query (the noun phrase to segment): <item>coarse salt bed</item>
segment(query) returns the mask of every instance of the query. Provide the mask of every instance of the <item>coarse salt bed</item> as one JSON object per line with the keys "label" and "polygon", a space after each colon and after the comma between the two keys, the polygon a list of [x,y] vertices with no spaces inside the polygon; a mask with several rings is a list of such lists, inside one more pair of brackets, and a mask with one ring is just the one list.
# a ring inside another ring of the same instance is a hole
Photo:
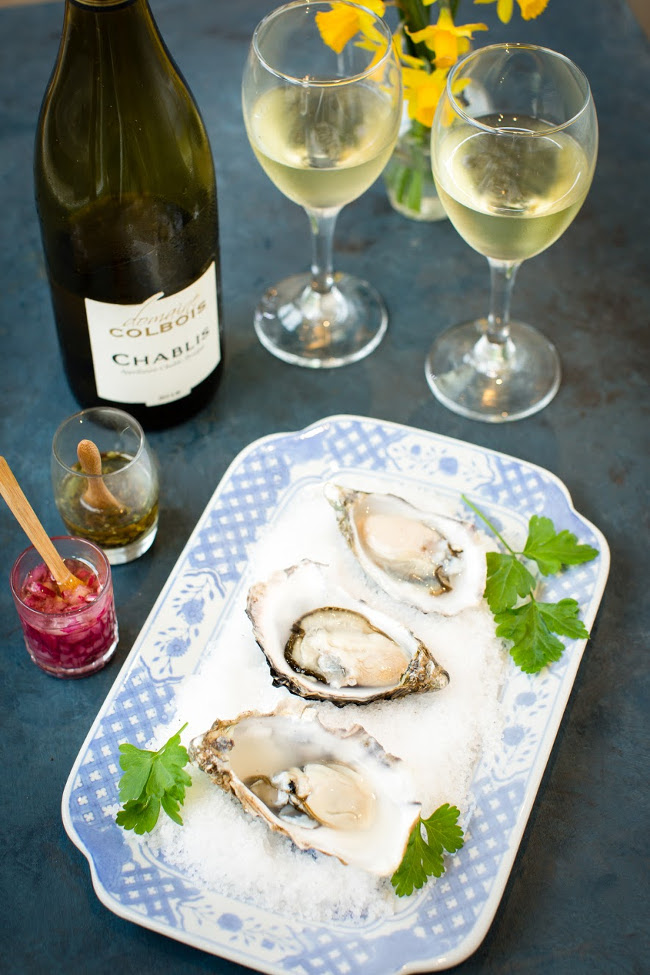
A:
{"label": "coarse salt bed", "polygon": [[[471,781],[480,757],[488,758],[497,749],[503,728],[499,695],[509,663],[501,641],[494,636],[494,624],[486,603],[453,617],[427,616],[411,608],[392,604],[390,611],[428,645],[437,661],[450,673],[450,683],[444,690],[410,695],[398,700],[338,708],[326,702],[315,705],[324,724],[347,728],[359,723],[390,753],[401,758],[409,768],[426,817],[445,801],[459,807],[463,826],[472,804]],[[198,886],[281,913],[311,921],[372,920],[394,914],[404,904],[393,893],[389,878],[378,878],[322,854],[300,851],[285,836],[272,832],[264,822],[247,814],[235,798],[225,793],[197,768],[189,767],[193,781],[182,810],[183,828],[163,816],[148,841],[152,853],[180,870]],[[282,688],[273,688],[267,661],[255,642],[245,608],[248,586],[307,557],[333,565],[342,583],[356,596],[368,595],[368,584],[339,533],[320,483],[300,486],[254,547],[247,571],[216,640],[203,652],[199,672],[182,680],[175,693],[175,719],[187,723],[183,743],[205,732],[217,718],[230,720],[245,711],[270,712],[280,704],[301,710],[306,703]],[[357,478],[355,486],[396,493],[425,508],[432,503],[413,487],[408,494],[403,483],[394,485],[384,480],[360,485]],[[437,510],[461,517],[452,500],[440,499]],[[168,737],[174,720],[156,735],[157,748]],[[493,547],[490,540],[478,533],[484,550]],[[386,597],[380,596],[381,609],[388,611]]]}

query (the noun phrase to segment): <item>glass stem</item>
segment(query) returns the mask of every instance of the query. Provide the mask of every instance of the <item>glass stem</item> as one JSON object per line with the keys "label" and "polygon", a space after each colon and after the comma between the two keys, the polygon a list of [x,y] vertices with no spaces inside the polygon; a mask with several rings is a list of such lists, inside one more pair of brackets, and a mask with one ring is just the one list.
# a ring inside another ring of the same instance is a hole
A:
{"label": "glass stem", "polygon": [[312,281],[311,288],[319,294],[325,295],[330,293],[334,284],[332,259],[334,230],[340,208],[329,208],[327,209],[306,209],[310,225],[312,237],[312,262],[311,267]]}
{"label": "glass stem", "polygon": [[490,303],[488,318],[487,338],[489,342],[505,346],[509,339],[510,302],[515,278],[521,262],[500,261],[488,258],[491,280]]}

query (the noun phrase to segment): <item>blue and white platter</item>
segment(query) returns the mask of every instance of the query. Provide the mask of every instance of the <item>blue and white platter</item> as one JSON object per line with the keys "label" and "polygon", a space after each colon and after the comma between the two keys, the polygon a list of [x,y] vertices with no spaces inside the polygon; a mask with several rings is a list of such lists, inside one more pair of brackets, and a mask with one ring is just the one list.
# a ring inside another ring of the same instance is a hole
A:
{"label": "blue and white platter", "polygon": [[231,464],[196,526],[92,726],[69,775],[61,804],[66,833],[89,861],[94,889],[102,903],[122,918],[261,972],[300,975],[392,975],[448,969],[466,959],[481,943],[497,910],[587,642],[569,639],[560,661],[533,677],[510,666],[502,696],[504,726],[496,756],[478,762],[471,787],[472,811],[463,849],[448,861],[445,875],[402,902],[396,916],[352,924],[309,922],[225,895],[196,882],[165,862],[146,837],[133,837],[114,823],[119,803],[119,745],[126,740],[145,748],[162,725],[178,731],[175,702],[184,681],[196,673],[203,653],[241,596],[251,554],[261,537],[305,486],[343,475],[348,480],[372,476],[396,479],[449,499],[465,494],[508,536],[524,538],[531,515],[545,515],[600,551],[597,559],[545,580],[544,598],[551,602],[568,596],[577,600],[588,631],[594,621],[609,571],[609,549],[602,532],[574,510],[567,488],[551,473],[531,463],[433,433],[375,419],[345,415],[326,418],[301,431],[268,436],[248,446]]}

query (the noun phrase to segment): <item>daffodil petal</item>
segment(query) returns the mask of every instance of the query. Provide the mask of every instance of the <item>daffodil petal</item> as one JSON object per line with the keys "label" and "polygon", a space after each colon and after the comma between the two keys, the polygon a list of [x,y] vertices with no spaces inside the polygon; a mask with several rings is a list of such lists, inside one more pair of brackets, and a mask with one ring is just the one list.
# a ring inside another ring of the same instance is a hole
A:
{"label": "daffodil petal", "polygon": [[[375,20],[371,15],[361,10],[341,4],[332,7],[330,11],[323,11],[316,13],[315,17],[318,28],[325,44],[338,54],[342,52],[345,46],[357,33],[361,32],[371,40],[379,35],[374,26]],[[377,15],[383,17],[385,10],[384,0],[365,0],[364,6]]]}
{"label": "daffodil petal", "polygon": [[528,20],[533,19],[540,15],[546,8],[549,0],[517,0],[521,11],[521,15],[524,20]]}
{"label": "daffodil petal", "polygon": [[329,11],[316,13],[315,17],[318,28],[324,43],[337,54],[341,54],[346,44],[359,32],[359,20],[358,11],[351,7],[340,6]]}
{"label": "daffodil petal", "polygon": [[502,23],[508,23],[511,19],[513,7],[513,0],[497,0],[497,14]]}
{"label": "daffodil petal", "polygon": [[457,36],[471,39],[472,36],[475,31],[483,31],[488,30],[488,25],[481,23],[474,23],[470,24],[466,24],[456,28],[454,32]]}

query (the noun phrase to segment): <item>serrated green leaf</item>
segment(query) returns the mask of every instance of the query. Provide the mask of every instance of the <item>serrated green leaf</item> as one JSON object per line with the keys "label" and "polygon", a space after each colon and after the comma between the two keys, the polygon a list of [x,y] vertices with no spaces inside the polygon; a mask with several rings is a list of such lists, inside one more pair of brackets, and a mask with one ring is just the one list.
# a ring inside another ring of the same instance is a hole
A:
{"label": "serrated green leaf", "polygon": [[427,819],[421,820],[426,830],[428,841],[431,846],[437,845],[449,853],[457,852],[464,845],[464,836],[462,828],[456,824],[460,814],[457,807],[443,804]]}
{"label": "serrated green leaf", "polygon": [[157,755],[153,761],[151,771],[147,782],[146,789],[149,795],[161,797],[170,789],[174,787],[175,779],[173,771],[168,768],[162,755]]}
{"label": "serrated green leaf", "polygon": [[445,871],[443,852],[439,846],[427,845],[427,842],[423,841],[423,846],[421,852],[421,864],[426,877],[433,876],[437,878],[443,875]]}
{"label": "serrated green leaf", "polygon": [[580,544],[574,534],[565,529],[557,533],[551,518],[534,515],[529,520],[529,532],[523,554],[527,558],[535,561],[542,575],[556,574],[565,566],[582,564],[598,556],[598,550],[586,544]]}
{"label": "serrated green leaf", "polygon": [[550,630],[554,633],[576,639],[585,639],[589,637],[589,633],[579,617],[579,604],[573,598],[565,598],[556,603],[537,603],[538,608]]}
{"label": "serrated green leaf", "polygon": [[185,766],[189,760],[189,756],[186,748],[180,744],[180,732],[169,740],[160,750],[158,754],[164,761],[168,768],[175,768],[179,769]]}
{"label": "serrated green leaf", "polygon": [[180,736],[184,726],[156,752],[140,749],[128,743],[120,745],[120,764],[124,771],[119,784],[121,801],[126,803],[116,816],[116,823],[126,829],[132,829],[137,833],[150,832],[154,827],[158,819],[161,806],[171,819],[182,826],[182,820],[178,813],[179,806],[184,802],[186,787],[191,786],[193,780],[183,767],[190,760],[187,751],[180,743]]}
{"label": "serrated green leaf", "polygon": [[[476,505],[463,495],[463,499],[500,541],[509,554],[490,553],[486,556],[488,569],[485,596],[495,619],[497,635],[512,641],[511,655],[524,672],[535,673],[561,656],[565,648],[554,634],[576,638],[588,638],[588,632],[578,616],[579,606],[574,599],[564,599],[556,603],[537,602],[533,595],[535,579],[522,564],[520,557],[534,561],[542,575],[556,574],[565,566],[581,564],[595,558],[599,551],[588,545],[580,544],[572,533],[565,529],[557,533],[551,518],[534,515],[530,518],[527,541],[523,552],[514,551],[497,529]],[[523,598],[528,595],[530,599],[517,607],[517,597]]]}
{"label": "serrated green leaf", "polygon": [[175,782],[173,787],[168,790],[168,794],[182,802],[185,797],[185,788],[192,786],[192,780],[189,774],[180,768],[177,773]]}
{"label": "serrated green leaf", "polygon": [[130,800],[117,812],[116,819],[117,824],[127,830],[133,830],[138,821],[148,801],[147,799],[144,803]]}
{"label": "serrated green leaf", "polygon": [[[416,889],[420,889],[430,876],[440,877],[445,871],[443,852],[454,853],[463,846],[463,830],[456,824],[460,814],[458,808],[445,804],[439,807],[426,821],[419,818],[411,832],[401,864],[391,878],[397,896],[408,896]],[[426,839],[422,832],[423,827],[426,833]]]}
{"label": "serrated green leaf", "polygon": [[564,644],[552,634],[538,605],[533,599],[514,609],[509,609],[495,616],[496,635],[514,642],[509,652],[517,665],[526,673],[537,673],[546,665],[559,659],[564,651]]}
{"label": "serrated green leaf", "polygon": [[182,802],[168,793],[168,794],[162,797],[161,801],[162,807],[166,813],[173,821],[179,825],[183,825],[183,821],[178,811]]}
{"label": "serrated green leaf", "polygon": [[428,875],[422,860],[426,857],[428,848],[421,833],[421,822],[419,818],[411,832],[402,862],[391,878],[391,882],[395,889],[397,896],[409,896],[416,889],[420,889],[426,882]]}
{"label": "serrated green leaf", "polygon": [[145,764],[149,764],[156,753],[148,750],[139,748],[129,743],[123,743],[119,745],[120,758],[119,762],[122,769],[127,770],[134,766]]}
{"label": "serrated green leaf", "polygon": [[[120,766],[124,769],[124,773],[120,779],[119,788],[119,797],[121,802],[138,799],[144,790],[150,773],[153,753],[142,751],[130,745],[120,745],[120,750],[122,754],[120,758]],[[140,753],[137,755],[132,753]]]}
{"label": "serrated green leaf", "polygon": [[515,605],[519,597],[524,597],[531,593],[535,586],[535,579],[528,570],[515,555],[493,552],[489,552],[486,557],[487,565],[487,577],[485,595],[493,615]]}
{"label": "serrated green leaf", "polygon": [[126,830],[133,830],[137,834],[141,835],[146,832],[152,831],[158,820],[161,803],[159,797],[149,796],[142,801],[128,801],[123,808],[117,813],[116,822]]}

